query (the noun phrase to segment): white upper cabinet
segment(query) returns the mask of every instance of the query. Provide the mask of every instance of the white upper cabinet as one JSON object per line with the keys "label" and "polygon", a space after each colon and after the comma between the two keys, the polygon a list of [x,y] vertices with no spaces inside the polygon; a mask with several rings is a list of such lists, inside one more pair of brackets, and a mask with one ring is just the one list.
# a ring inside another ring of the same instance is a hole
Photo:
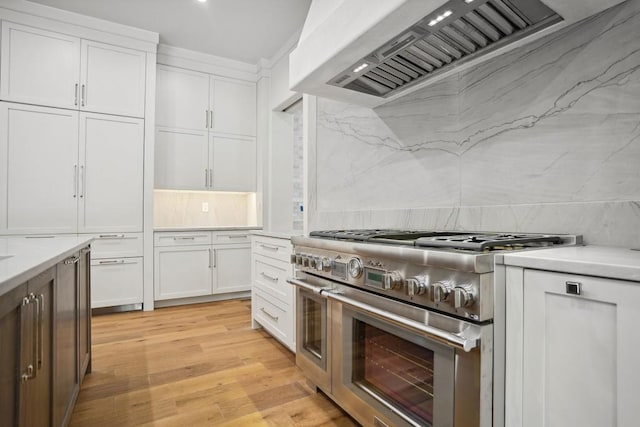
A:
{"label": "white upper cabinet", "polygon": [[256,87],[254,83],[228,79],[218,78],[212,76],[210,84],[211,92],[211,112],[210,127],[213,131],[228,134],[251,136],[256,136]]}
{"label": "white upper cabinet", "polygon": [[146,56],[144,52],[91,41],[82,40],[82,66],[81,71],[80,106],[82,110],[136,117],[144,117],[145,99]]}
{"label": "white upper cabinet", "polygon": [[215,133],[246,136],[256,136],[256,86],[254,82],[216,76],[205,73],[170,66],[158,65],[157,71],[156,126],[181,129],[205,129]]}
{"label": "white upper cabinet", "polygon": [[220,137],[211,135],[210,138],[209,150],[211,174],[210,183],[210,188],[219,191],[245,191],[252,192],[256,191],[256,144],[254,138],[240,138]]}
{"label": "white upper cabinet", "polygon": [[183,129],[207,129],[209,120],[209,74],[173,67],[157,65],[156,126]]}
{"label": "white upper cabinet", "polygon": [[0,102],[0,168],[6,170],[6,174],[0,174],[0,234],[70,233],[83,232],[140,232],[143,227],[143,172],[144,120],[138,119],[21,104]]}
{"label": "white upper cabinet", "polygon": [[137,117],[144,117],[146,62],[146,52],[83,40],[79,38],[9,22],[2,21],[2,48],[1,57],[0,96],[2,100],[56,107]]}
{"label": "white upper cabinet", "polygon": [[5,217],[2,223],[3,232],[14,234],[45,233],[76,233],[76,223],[78,192],[78,112],[74,111],[16,104],[0,103],[0,166],[5,172],[0,175],[0,215]]}
{"label": "white upper cabinet", "polygon": [[0,85],[0,97],[4,100],[77,109],[79,104],[80,39],[61,34],[3,21],[2,26],[2,37]]}
{"label": "white upper cabinet", "polygon": [[158,128],[156,132],[155,167],[155,188],[162,189],[191,190],[207,190],[209,186],[208,141],[208,135],[206,131],[195,131]]}
{"label": "white upper cabinet", "polygon": [[80,173],[78,232],[106,232],[110,231],[127,232],[143,231],[143,173],[144,121],[140,119],[81,112],[80,121]]}

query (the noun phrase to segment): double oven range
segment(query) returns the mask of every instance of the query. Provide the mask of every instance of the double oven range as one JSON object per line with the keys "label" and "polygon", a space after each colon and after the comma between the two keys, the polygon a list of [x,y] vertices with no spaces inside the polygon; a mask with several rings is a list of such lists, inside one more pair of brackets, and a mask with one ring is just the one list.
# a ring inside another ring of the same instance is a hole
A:
{"label": "double oven range", "polygon": [[295,276],[288,281],[296,287],[296,362],[311,382],[331,398],[364,426],[486,427],[503,424],[504,377],[505,281],[503,270],[495,267],[496,258],[505,252],[581,243],[581,236],[560,235],[389,230],[337,230],[312,232],[308,237],[293,237]]}

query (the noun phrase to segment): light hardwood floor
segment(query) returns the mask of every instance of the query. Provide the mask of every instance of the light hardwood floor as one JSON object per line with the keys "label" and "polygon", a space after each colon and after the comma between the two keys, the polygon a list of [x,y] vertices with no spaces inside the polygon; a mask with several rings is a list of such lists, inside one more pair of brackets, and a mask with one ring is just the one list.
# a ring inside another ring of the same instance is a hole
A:
{"label": "light hardwood floor", "polygon": [[325,396],[312,390],[295,364],[295,356],[264,331],[251,329],[249,300],[229,301],[159,309],[152,312],[139,312],[103,315],[93,317],[93,372],[85,377],[71,421],[70,426],[243,426],[353,426],[357,425]]}

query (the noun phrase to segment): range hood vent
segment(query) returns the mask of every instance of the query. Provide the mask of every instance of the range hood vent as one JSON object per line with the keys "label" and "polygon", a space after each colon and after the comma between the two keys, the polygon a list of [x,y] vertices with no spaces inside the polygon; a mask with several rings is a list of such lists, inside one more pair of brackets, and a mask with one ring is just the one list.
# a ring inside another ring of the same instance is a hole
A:
{"label": "range hood vent", "polygon": [[382,98],[386,98],[473,59],[562,21],[562,17],[538,0],[451,0],[406,30],[330,80],[327,84]]}

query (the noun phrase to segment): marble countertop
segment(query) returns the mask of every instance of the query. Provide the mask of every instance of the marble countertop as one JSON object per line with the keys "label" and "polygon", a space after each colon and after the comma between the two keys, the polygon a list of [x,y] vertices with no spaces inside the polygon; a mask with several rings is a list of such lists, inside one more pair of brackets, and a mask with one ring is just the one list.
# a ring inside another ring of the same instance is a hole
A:
{"label": "marble countertop", "polygon": [[506,265],[576,274],[595,276],[640,282],[640,251],[631,249],[599,246],[578,246],[528,251],[516,254],[505,254],[502,262]]}
{"label": "marble countertop", "polygon": [[302,231],[292,231],[294,230],[286,231],[277,231],[261,230],[257,230],[250,233],[253,235],[260,236],[277,238],[284,239],[289,239],[293,236],[299,236],[303,234]]}
{"label": "marble countertop", "polygon": [[21,237],[6,237],[0,238],[0,296],[61,261],[74,252],[86,246],[93,241],[94,238],[70,236],[61,236],[53,238],[41,238],[33,239]]}
{"label": "marble countertop", "polygon": [[173,232],[206,231],[222,231],[245,230],[261,230],[261,227],[253,226],[228,226],[224,227],[202,226],[184,226],[182,227],[154,227],[154,232]]}

